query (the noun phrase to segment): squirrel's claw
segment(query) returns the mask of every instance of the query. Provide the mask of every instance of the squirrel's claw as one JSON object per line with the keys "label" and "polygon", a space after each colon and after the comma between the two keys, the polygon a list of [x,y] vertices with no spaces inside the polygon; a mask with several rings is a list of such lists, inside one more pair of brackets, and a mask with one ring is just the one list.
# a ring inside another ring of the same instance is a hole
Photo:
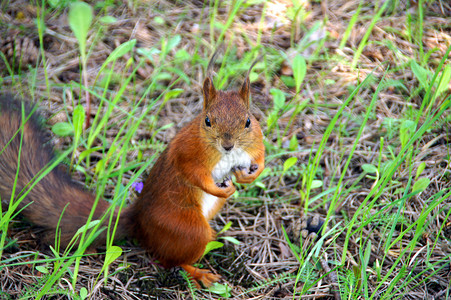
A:
{"label": "squirrel's claw", "polygon": [[218,183],[216,183],[217,186],[221,188],[227,188],[231,186],[232,184],[231,179],[230,177],[226,177],[222,182]]}
{"label": "squirrel's claw", "polygon": [[250,168],[236,167],[233,171],[236,178],[236,182],[241,183],[251,183],[259,176],[256,172],[259,168],[257,164],[251,164]]}

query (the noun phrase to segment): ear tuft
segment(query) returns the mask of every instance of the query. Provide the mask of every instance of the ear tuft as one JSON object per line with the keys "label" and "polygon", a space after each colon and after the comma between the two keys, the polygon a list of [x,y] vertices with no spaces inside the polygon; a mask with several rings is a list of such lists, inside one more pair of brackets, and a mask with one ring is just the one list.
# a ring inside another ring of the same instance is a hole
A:
{"label": "ear tuft", "polygon": [[218,48],[213,54],[208,64],[206,72],[206,77],[212,77],[213,69],[216,59],[220,51],[220,48]]}
{"label": "ear tuft", "polygon": [[211,77],[206,77],[203,84],[203,88],[204,106],[204,110],[205,110],[209,107],[213,100],[216,96],[216,92],[217,93],[212,80]]}
{"label": "ear tuft", "polygon": [[239,92],[241,97],[244,101],[245,104],[247,108],[249,108],[249,104],[250,88],[250,81],[249,76],[252,69],[255,65],[257,62],[261,60],[262,56],[260,56],[253,62],[248,71],[245,79],[241,88]]}
{"label": "ear tuft", "polygon": [[249,104],[250,86],[250,81],[248,76],[247,75],[239,92],[239,93],[245,104],[247,108],[249,108]]}

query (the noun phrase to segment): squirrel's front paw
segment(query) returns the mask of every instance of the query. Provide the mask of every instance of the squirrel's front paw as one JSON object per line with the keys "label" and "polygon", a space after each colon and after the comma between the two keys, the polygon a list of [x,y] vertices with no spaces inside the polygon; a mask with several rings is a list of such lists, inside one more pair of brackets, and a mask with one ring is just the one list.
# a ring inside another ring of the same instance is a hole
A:
{"label": "squirrel's front paw", "polygon": [[221,192],[222,192],[220,196],[224,198],[227,198],[231,196],[236,190],[236,189],[232,182],[230,177],[226,177],[221,183],[216,183],[216,184],[220,189],[221,187]]}
{"label": "squirrel's front paw", "polygon": [[232,183],[230,177],[225,177],[227,178],[224,178],[222,182],[218,183],[216,183],[217,186],[221,188],[226,188],[233,184]]}
{"label": "squirrel's front paw", "polygon": [[258,176],[257,169],[258,171],[258,165],[256,164],[251,164],[249,168],[240,167],[240,166],[233,169],[233,172],[236,178],[236,182],[241,183],[250,183],[254,181]]}

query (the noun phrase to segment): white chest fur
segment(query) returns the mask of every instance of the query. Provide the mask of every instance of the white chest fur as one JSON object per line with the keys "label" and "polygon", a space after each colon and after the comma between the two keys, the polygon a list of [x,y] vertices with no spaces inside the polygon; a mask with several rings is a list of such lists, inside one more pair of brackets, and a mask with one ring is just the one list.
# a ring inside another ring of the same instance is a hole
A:
{"label": "white chest fur", "polygon": [[219,200],[218,197],[215,196],[204,192],[203,194],[202,201],[202,212],[205,218],[209,218],[208,217],[211,211],[216,205],[218,200]]}
{"label": "white chest fur", "polygon": [[218,181],[222,180],[225,176],[229,175],[232,169],[232,168],[240,166],[242,167],[249,168],[251,164],[251,159],[249,155],[243,150],[239,148],[234,148],[233,150],[227,153],[223,154],[220,160],[213,169],[212,174],[214,181]]}
{"label": "white chest fur", "polygon": [[[226,154],[223,154],[220,160],[213,169],[212,176],[215,182],[218,182],[224,179],[231,172],[232,168],[240,166],[242,167],[249,168],[251,164],[251,159],[249,155],[243,150],[239,148],[235,148]],[[202,199],[202,211],[204,216],[208,217],[212,209],[217,205],[218,199],[216,196],[206,193],[204,193]]]}

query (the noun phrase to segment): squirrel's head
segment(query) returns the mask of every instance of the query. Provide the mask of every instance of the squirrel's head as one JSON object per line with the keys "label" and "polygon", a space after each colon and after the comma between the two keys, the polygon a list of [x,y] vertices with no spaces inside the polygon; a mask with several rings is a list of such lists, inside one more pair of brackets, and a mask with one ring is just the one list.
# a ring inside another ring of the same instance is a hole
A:
{"label": "squirrel's head", "polygon": [[201,125],[209,143],[213,144],[220,152],[226,154],[237,148],[242,148],[252,141],[252,132],[255,128],[252,123],[257,121],[251,114],[249,109],[250,105],[249,101],[250,87],[249,75],[246,77],[239,91],[220,91],[215,89],[211,76],[207,76],[203,84],[203,90],[204,104],[203,115],[204,119]]}

